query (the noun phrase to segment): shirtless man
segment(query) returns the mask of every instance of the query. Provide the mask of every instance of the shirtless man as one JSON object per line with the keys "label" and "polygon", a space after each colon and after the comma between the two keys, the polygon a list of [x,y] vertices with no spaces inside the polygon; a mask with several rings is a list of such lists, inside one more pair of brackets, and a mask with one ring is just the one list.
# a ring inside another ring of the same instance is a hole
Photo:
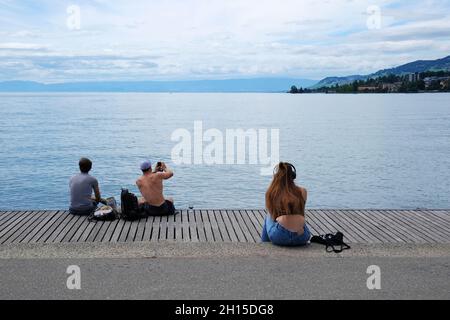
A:
{"label": "shirtless man", "polygon": [[165,199],[163,195],[163,180],[170,179],[175,174],[168,168],[164,162],[158,162],[154,172],[152,170],[151,161],[146,161],[141,164],[140,168],[143,174],[136,182],[136,183],[143,197],[139,199],[139,203],[140,209],[150,216],[166,216],[175,214],[174,202],[172,198]]}

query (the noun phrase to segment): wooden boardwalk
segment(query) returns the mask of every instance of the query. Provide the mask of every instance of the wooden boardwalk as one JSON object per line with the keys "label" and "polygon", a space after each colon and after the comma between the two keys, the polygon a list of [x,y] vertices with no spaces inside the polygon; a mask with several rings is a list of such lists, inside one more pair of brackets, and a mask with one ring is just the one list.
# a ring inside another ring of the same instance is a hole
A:
{"label": "wooden boardwalk", "polygon": [[[227,210],[180,210],[179,214],[169,217],[151,217],[133,222],[118,220],[111,222],[89,222],[86,217],[72,216],[66,211],[0,211],[0,245],[26,243],[124,242],[172,241],[183,242],[259,242],[265,210]],[[349,243],[373,244],[380,243],[441,243],[450,244],[450,210],[307,210],[307,220],[312,234],[321,234],[342,231]]]}

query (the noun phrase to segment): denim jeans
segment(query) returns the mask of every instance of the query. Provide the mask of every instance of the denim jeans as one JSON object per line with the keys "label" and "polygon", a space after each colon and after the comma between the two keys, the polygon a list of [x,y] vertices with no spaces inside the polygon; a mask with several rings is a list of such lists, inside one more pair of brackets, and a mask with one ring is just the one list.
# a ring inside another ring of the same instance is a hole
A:
{"label": "denim jeans", "polygon": [[268,214],[265,219],[262,233],[261,238],[262,242],[271,242],[275,245],[282,246],[303,246],[307,244],[311,237],[311,234],[305,222],[304,227],[304,233],[301,235],[295,232],[289,231],[276,221],[273,221],[271,217]]}

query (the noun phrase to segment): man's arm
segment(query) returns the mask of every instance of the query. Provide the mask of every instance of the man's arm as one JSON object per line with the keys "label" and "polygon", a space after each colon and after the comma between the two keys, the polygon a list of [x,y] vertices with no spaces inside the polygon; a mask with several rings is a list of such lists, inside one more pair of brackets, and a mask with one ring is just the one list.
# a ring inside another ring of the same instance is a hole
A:
{"label": "man's arm", "polygon": [[162,169],[164,170],[163,172],[159,172],[157,173],[161,178],[165,180],[170,179],[174,175],[173,171],[169,168],[167,166],[165,163],[162,163]]}
{"label": "man's arm", "polygon": [[94,189],[95,199],[95,200],[97,203],[101,202],[102,198],[101,200],[101,196],[98,184],[96,185],[95,185],[93,189]]}

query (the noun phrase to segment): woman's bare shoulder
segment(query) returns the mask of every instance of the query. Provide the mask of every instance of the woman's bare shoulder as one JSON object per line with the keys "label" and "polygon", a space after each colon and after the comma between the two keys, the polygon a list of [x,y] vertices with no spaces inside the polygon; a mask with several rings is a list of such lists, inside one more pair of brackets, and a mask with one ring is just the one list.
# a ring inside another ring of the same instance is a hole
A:
{"label": "woman's bare shoulder", "polygon": [[307,189],[301,186],[298,186],[298,188],[301,192],[304,198],[308,197],[307,196]]}

